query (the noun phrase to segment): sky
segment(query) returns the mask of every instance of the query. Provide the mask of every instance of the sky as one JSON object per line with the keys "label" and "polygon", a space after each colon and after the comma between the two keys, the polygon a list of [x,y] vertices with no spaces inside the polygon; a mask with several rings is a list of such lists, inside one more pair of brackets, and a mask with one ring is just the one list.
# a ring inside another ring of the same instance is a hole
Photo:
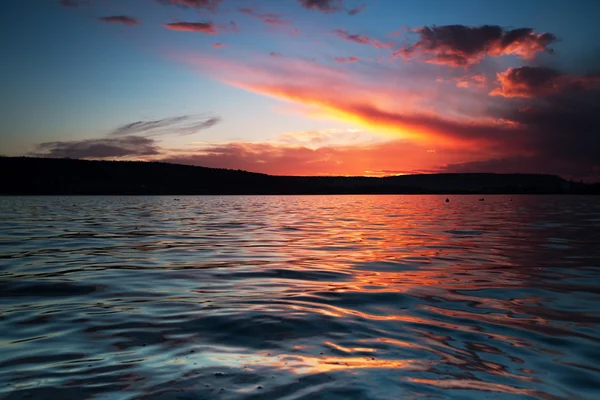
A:
{"label": "sky", "polygon": [[2,2],[0,82],[0,155],[121,160],[147,160],[246,170],[277,175],[319,175],[374,176],[446,172],[547,173],[584,181],[600,181],[600,23],[600,2],[596,0],[507,0],[501,1],[451,0],[21,0]]}

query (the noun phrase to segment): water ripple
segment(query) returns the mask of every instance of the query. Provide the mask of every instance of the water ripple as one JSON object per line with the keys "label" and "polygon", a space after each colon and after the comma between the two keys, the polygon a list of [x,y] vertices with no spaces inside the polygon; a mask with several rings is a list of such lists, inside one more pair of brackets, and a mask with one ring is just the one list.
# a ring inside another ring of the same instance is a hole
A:
{"label": "water ripple", "polygon": [[288,399],[338,398],[393,399],[403,398],[600,399],[600,249],[600,203],[592,196],[487,196],[484,204],[471,196],[456,196],[447,204],[444,196],[291,196],[169,197],[115,197],[0,197],[0,263],[0,397],[4,399],[38,398],[93,399],[283,398]]}

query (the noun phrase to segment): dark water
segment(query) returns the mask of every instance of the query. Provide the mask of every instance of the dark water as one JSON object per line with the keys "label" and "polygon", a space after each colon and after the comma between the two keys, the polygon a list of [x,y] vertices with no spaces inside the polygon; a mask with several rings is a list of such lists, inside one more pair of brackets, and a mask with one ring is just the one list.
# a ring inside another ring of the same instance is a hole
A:
{"label": "dark water", "polygon": [[209,398],[322,399],[536,399],[600,399],[600,197],[486,196],[484,203],[472,196],[452,196],[447,204],[442,196],[334,196],[258,197],[73,197],[0,197],[0,399],[204,399]]}

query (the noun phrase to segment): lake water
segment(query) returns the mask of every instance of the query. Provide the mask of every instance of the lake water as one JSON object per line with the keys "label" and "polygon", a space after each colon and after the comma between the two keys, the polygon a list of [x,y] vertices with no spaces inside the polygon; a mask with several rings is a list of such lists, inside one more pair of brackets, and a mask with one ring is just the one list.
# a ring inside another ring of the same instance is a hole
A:
{"label": "lake water", "polygon": [[7,399],[422,399],[600,399],[600,197],[570,196],[486,196],[483,202],[471,196],[421,196],[293,196],[168,197],[0,197],[0,398]]}

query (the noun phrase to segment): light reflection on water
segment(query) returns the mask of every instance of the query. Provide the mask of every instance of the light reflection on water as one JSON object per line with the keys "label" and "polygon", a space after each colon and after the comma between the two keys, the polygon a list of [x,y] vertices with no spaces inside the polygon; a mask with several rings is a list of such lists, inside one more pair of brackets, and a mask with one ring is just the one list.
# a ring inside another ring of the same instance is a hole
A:
{"label": "light reflection on water", "polygon": [[558,196],[487,196],[484,203],[472,196],[428,196],[242,196],[238,197],[27,197],[0,197],[0,397],[8,399],[33,398],[181,399],[202,398],[357,398],[380,399],[415,398],[487,398],[600,399],[600,200],[594,197]]}

